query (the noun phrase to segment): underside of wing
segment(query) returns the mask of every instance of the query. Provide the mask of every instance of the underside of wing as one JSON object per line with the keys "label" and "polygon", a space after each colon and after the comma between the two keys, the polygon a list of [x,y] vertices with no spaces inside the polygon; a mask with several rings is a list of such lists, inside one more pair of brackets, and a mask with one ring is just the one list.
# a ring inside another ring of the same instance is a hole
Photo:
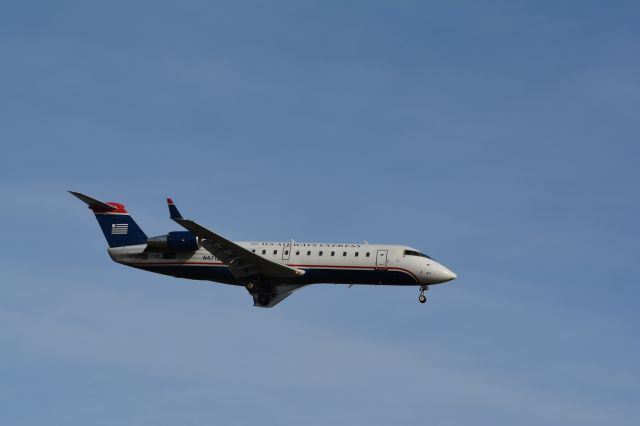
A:
{"label": "underside of wing", "polygon": [[254,302],[254,306],[259,307],[265,308],[269,308],[273,307],[295,292],[297,290],[305,286],[306,285],[286,284],[279,285],[275,285],[269,286],[269,294],[267,299],[261,299],[261,297],[265,297],[260,293],[249,293],[252,295]]}

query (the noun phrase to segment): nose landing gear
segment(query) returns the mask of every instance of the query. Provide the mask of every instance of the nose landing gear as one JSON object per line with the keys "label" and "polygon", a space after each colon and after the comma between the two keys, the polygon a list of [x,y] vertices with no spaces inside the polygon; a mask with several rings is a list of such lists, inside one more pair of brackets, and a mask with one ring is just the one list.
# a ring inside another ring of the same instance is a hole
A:
{"label": "nose landing gear", "polygon": [[425,293],[426,290],[428,290],[428,286],[426,285],[421,285],[420,288],[419,302],[423,304],[425,303],[427,299],[424,293]]}

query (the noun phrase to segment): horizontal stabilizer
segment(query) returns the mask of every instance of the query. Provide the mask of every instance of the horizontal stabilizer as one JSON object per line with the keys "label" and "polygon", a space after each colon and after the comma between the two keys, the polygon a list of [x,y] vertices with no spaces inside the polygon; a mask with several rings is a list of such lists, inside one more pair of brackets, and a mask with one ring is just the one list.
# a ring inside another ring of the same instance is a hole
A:
{"label": "horizontal stabilizer", "polygon": [[89,206],[92,207],[96,207],[108,211],[115,210],[118,208],[113,206],[93,198],[81,193],[72,191],[67,191],[78,198]]}

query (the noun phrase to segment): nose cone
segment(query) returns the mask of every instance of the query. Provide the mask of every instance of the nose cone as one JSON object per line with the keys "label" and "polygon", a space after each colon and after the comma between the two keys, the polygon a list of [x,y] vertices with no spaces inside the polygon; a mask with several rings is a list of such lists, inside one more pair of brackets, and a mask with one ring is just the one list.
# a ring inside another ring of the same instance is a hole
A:
{"label": "nose cone", "polygon": [[457,275],[452,271],[443,265],[438,264],[432,266],[431,274],[429,280],[435,284],[447,282],[456,279]]}

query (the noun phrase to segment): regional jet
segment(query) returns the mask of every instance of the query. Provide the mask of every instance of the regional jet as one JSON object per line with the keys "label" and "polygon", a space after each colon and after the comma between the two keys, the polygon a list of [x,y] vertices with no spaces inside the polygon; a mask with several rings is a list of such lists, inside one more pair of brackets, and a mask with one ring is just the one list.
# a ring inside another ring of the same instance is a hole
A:
{"label": "regional jet", "polygon": [[445,283],[458,277],[455,273],[429,256],[407,246],[363,243],[359,244],[276,242],[234,242],[192,220],[184,219],[171,199],[167,199],[170,218],[185,229],[149,238],[128,213],[124,205],[116,202],[103,202],[81,193],[68,191],[86,204],[95,215],[109,246],[108,253],[115,262],[143,270],[181,278],[210,281],[245,287],[253,298],[254,306],[266,308],[273,307],[297,290],[307,285],[324,283],[341,284],[419,286],[419,303],[426,303],[425,292],[430,285]]}

